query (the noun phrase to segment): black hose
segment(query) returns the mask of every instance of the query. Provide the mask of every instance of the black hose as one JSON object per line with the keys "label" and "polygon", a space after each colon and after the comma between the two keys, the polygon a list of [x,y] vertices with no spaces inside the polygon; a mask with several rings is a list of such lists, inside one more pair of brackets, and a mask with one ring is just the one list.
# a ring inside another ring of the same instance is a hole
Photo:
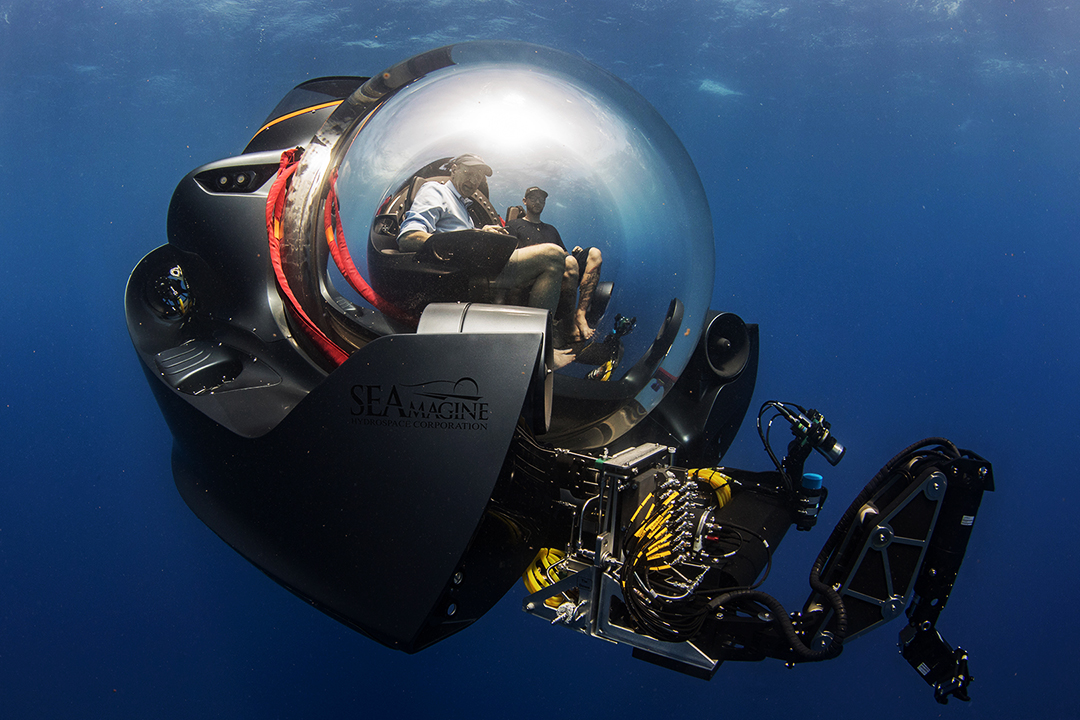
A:
{"label": "black hose", "polygon": [[709,603],[710,609],[714,610],[730,602],[738,600],[749,600],[761,603],[769,609],[782,630],[792,651],[803,660],[814,661],[831,659],[839,655],[844,650],[841,642],[835,641],[825,648],[815,651],[806,646],[798,635],[790,618],[781,603],[772,596],[760,591],[752,590],[737,590],[717,597]]}

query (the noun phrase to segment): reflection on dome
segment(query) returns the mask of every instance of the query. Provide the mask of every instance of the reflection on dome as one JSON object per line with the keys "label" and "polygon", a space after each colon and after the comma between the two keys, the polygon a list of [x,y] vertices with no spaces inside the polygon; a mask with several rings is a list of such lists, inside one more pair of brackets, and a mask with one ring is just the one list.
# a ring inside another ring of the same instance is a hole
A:
{"label": "reflection on dome", "polygon": [[[417,174],[445,179],[444,161],[464,153],[476,153],[494,170],[482,189],[499,216],[521,203],[526,187],[539,186],[549,193],[541,220],[556,227],[567,249],[596,247],[603,255],[601,280],[611,293],[596,324],[591,353],[580,343],[571,348],[578,359],[557,371],[555,432],[578,430],[604,416],[623,414],[622,424],[631,425],[660,401],[667,378],[678,377],[698,340],[711,294],[714,261],[711,219],[698,176],[679,141],[651,106],[623,82],[582,60],[547,49],[515,43],[470,43],[453,48],[454,65],[432,72],[397,91],[355,130],[339,163],[337,189],[342,225],[355,248],[371,232],[374,246],[383,241],[383,253],[394,254],[393,237]],[[353,252],[360,274],[370,278],[373,271],[362,252]],[[378,231],[371,226],[389,210],[400,212]]]}

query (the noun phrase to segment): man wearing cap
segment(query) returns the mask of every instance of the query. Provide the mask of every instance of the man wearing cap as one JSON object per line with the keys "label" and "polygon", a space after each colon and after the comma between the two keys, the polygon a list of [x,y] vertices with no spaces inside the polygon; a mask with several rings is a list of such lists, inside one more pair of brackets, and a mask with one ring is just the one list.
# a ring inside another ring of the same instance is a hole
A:
{"label": "man wearing cap", "polygon": [[586,315],[598,282],[602,258],[600,250],[594,247],[587,250],[577,246],[568,254],[557,228],[541,220],[540,216],[546,206],[547,192],[538,187],[532,186],[525,191],[523,201],[526,214],[507,223],[507,230],[519,240],[519,249],[549,244],[558,246],[564,254],[564,270],[561,284],[560,299],[554,318],[558,325],[563,325],[562,332],[564,339],[570,342],[579,342],[591,338],[595,331],[587,322]]}
{"label": "man wearing cap", "polygon": [[[485,177],[492,176],[492,169],[480,158],[473,154],[463,154],[451,160],[448,166],[450,177],[445,183],[429,182],[422,185],[404,219],[398,234],[398,245],[402,252],[417,252],[431,235],[437,232],[450,232],[475,229],[506,234],[506,229],[496,224],[476,228],[468,211],[469,198],[479,189]],[[556,245],[545,244],[516,249],[495,282],[500,285],[529,290],[528,304],[533,307],[543,308],[554,314],[558,304],[564,264],[564,251]]]}
{"label": "man wearing cap", "polygon": [[[398,234],[399,249],[404,252],[416,252],[434,232],[448,232],[477,229],[468,211],[469,199],[480,187],[485,177],[491,177],[492,169],[475,154],[465,154],[452,159],[449,164],[450,178],[446,183],[428,182],[422,185],[405,216]],[[491,232],[506,233],[500,225],[489,225],[479,229]]]}

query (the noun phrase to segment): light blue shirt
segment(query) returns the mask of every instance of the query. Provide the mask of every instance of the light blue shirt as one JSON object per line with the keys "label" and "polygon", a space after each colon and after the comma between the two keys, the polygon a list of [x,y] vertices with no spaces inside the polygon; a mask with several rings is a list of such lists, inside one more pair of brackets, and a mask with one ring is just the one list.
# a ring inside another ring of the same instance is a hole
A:
{"label": "light blue shirt", "polygon": [[476,228],[468,213],[465,200],[450,180],[444,183],[436,182],[428,182],[422,185],[412,203],[399,230],[398,237],[412,231],[422,231],[432,234],[436,232],[449,232]]}

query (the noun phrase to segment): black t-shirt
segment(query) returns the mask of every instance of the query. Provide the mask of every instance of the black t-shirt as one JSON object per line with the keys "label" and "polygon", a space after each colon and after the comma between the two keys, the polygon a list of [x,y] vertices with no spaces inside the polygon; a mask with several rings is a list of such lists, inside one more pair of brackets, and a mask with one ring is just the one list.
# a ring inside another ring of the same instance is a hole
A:
{"label": "black t-shirt", "polygon": [[508,232],[518,238],[518,248],[547,243],[553,243],[566,250],[558,230],[553,226],[543,222],[533,223],[522,217],[511,221],[505,226]]}

